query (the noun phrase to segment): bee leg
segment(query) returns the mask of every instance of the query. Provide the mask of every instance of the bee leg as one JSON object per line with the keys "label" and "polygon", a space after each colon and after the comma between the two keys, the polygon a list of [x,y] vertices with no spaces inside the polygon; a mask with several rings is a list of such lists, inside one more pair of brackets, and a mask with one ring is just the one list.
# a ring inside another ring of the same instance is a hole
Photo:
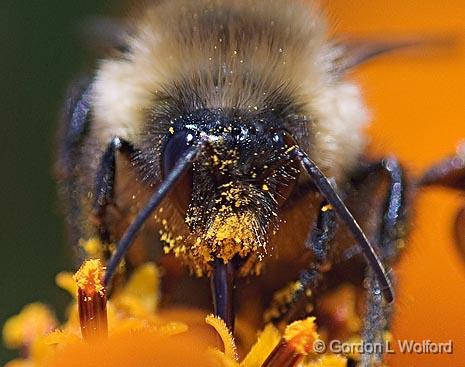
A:
{"label": "bee leg", "polygon": [[[454,156],[452,156],[441,161],[430,168],[420,179],[417,184],[420,187],[425,187],[436,186],[454,189],[465,193],[465,143],[458,148],[458,153]],[[454,225],[454,235],[456,244],[461,255],[465,260],[465,207],[461,207],[457,213]]]}
{"label": "bee leg", "polygon": [[458,148],[458,153],[454,156],[449,157],[441,161],[434,165],[424,173],[422,177],[418,180],[417,185],[421,187],[439,186],[442,187],[455,189],[461,191],[465,191],[465,143]]}
{"label": "bee leg", "polygon": [[456,243],[462,257],[465,259],[465,207],[461,207],[463,208],[460,208],[456,216],[455,222],[454,225],[454,235]]}
{"label": "bee leg", "polygon": [[392,285],[383,263],[381,259],[368,239],[362,229],[333,186],[331,182],[311,158],[307,154],[302,148],[295,145],[291,151],[292,153],[291,157],[297,158],[316,187],[331,206],[339,218],[346,225],[362,251],[365,259],[370,268],[374,271],[379,282],[385,298],[388,303],[392,302],[394,298]]}
{"label": "bee leg", "polygon": [[123,154],[130,159],[134,155],[135,151],[132,144],[120,138],[114,137],[107,147],[101,159],[100,166],[97,172],[95,184],[94,215],[97,221],[99,237],[104,244],[109,244],[112,240],[110,233],[105,222],[106,208],[113,203],[115,177],[116,161],[116,156],[118,152]]}
{"label": "bee leg", "polygon": [[334,237],[336,230],[336,218],[333,208],[325,201],[323,201],[318,215],[317,222],[305,244],[314,254],[318,263],[319,264],[323,264],[326,260],[329,247],[328,244]]}
{"label": "bee leg", "polygon": [[329,242],[333,239],[337,229],[336,222],[336,215],[331,205],[330,205],[324,200],[320,207],[320,209],[316,224],[312,230],[308,240],[305,243],[306,247],[312,251],[315,257],[314,261],[310,265],[307,269],[302,272],[299,279],[300,287],[294,298],[298,299],[304,296],[308,291],[315,292],[319,286],[319,282],[321,279],[322,268],[325,264],[329,250]]}
{"label": "bee leg", "polygon": [[[282,323],[287,324],[297,318],[296,314],[309,290],[313,292],[317,289],[321,276],[321,268],[326,261],[329,248],[329,243],[334,237],[336,230],[336,218],[333,208],[325,201],[321,204],[318,217],[315,225],[310,234],[308,239],[304,245],[313,252],[315,259],[308,268],[301,273],[298,281],[294,282],[284,289],[277,292],[270,308],[265,314],[265,322],[271,321],[276,324]],[[283,291],[289,295],[286,297],[281,297]]]}
{"label": "bee leg", "polygon": [[362,344],[368,346],[367,351],[361,354],[360,365],[364,367],[370,367],[380,365],[383,359],[385,351],[385,333],[388,328],[392,312],[391,304],[386,304],[382,296],[382,293],[378,282],[372,271],[368,269],[366,280],[367,293],[366,306],[362,334]]}
{"label": "bee leg", "polygon": [[407,212],[407,188],[405,176],[403,169],[395,157],[389,157],[376,162],[372,163],[361,169],[354,180],[356,184],[360,184],[374,175],[386,175],[388,179],[388,187],[381,215],[382,219],[375,243],[378,244],[377,248],[383,261],[391,261],[395,259],[399,252],[399,240],[405,237],[406,232],[405,227]]}
{"label": "bee leg", "polygon": [[[388,188],[382,214],[382,221],[377,234],[378,252],[385,263],[393,260],[399,252],[399,241],[405,234],[404,227],[406,216],[406,207],[407,201],[405,177],[401,166],[395,158],[387,158],[377,162],[373,163],[364,168],[358,176],[359,184],[373,175],[385,174],[388,178]],[[386,303],[382,295],[382,291],[376,276],[372,269],[368,269],[367,276],[367,289],[368,289],[362,336],[363,344],[371,346],[376,346],[375,353],[362,353],[361,360],[361,366],[375,366],[381,363],[384,355],[385,333],[389,326],[392,310],[391,305]],[[378,345],[383,347],[379,349]]]}
{"label": "bee leg", "polygon": [[62,197],[62,201],[65,206],[68,241],[73,247],[76,254],[76,258],[82,258],[84,255],[82,249],[76,245],[80,239],[84,237],[83,229],[81,225],[81,198],[79,194],[81,184],[79,178],[79,163],[82,147],[82,143],[86,136],[89,129],[90,121],[89,117],[91,109],[91,95],[90,80],[87,78],[78,78],[68,89],[66,101],[61,112],[57,143],[57,157],[54,168],[55,174],[60,186],[59,192]]}
{"label": "bee leg", "polygon": [[215,315],[220,317],[225,322],[229,329],[233,332],[234,328],[235,315],[234,310],[234,274],[235,270],[233,264],[230,260],[226,265],[221,259],[217,259],[213,265],[214,269],[210,279],[211,291],[213,302]]}
{"label": "bee leg", "polygon": [[302,291],[310,290],[314,290],[317,288],[321,273],[321,268],[326,261],[329,248],[329,243],[334,237],[336,230],[336,216],[331,206],[325,201],[322,202],[316,224],[313,229],[309,238],[305,245],[312,251],[315,257],[315,261],[306,270],[301,273],[300,280]]}
{"label": "bee leg", "polygon": [[317,221],[308,239],[304,245],[313,252],[315,259],[309,267],[301,273],[300,278],[301,292],[302,294],[308,290],[315,291],[318,286],[319,281],[321,277],[321,269],[324,265],[327,259],[327,255],[329,250],[329,243],[334,237],[336,230],[336,216],[332,207],[325,200],[321,205]]}

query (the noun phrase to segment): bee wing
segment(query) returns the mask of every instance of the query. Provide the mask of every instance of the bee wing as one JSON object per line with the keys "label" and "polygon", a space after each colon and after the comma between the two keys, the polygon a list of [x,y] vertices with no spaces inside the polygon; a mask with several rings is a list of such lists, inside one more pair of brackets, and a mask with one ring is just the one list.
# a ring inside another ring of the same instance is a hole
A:
{"label": "bee wing", "polygon": [[99,53],[111,50],[117,50],[124,53],[128,47],[128,35],[133,33],[132,27],[127,23],[119,19],[104,17],[90,17],[78,23],[77,30],[79,35],[79,39],[86,48],[92,51],[96,51]]}
{"label": "bee wing", "polygon": [[[79,239],[83,238],[80,218],[81,214],[81,199],[79,193],[79,189],[81,186],[79,178],[79,169],[81,146],[89,130],[91,105],[91,95],[90,88],[91,78],[85,77],[80,77],[73,82],[68,89],[67,97],[61,112],[59,127],[55,145],[56,151],[54,171],[59,184],[59,194],[62,198],[63,209],[66,214],[66,219],[68,230],[68,242],[73,245],[77,244]],[[82,256],[79,249],[75,246],[78,257]]]}
{"label": "bee wing", "polygon": [[420,37],[404,38],[395,40],[369,39],[356,39],[343,41],[338,43],[342,51],[342,55],[336,62],[338,71],[342,73],[346,72],[374,58],[393,52],[412,49],[420,49],[431,48],[435,49],[444,48],[449,51],[456,43],[455,37],[451,36],[438,36],[436,37]]}

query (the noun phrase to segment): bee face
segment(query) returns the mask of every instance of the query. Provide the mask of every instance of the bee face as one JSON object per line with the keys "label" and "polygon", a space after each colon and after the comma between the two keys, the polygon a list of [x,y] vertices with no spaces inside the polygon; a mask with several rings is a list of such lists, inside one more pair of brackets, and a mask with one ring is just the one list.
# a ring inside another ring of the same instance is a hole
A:
{"label": "bee face", "polygon": [[[197,272],[209,269],[212,259],[219,258],[226,262],[230,261],[237,255],[243,258],[252,254],[258,260],[266,253],[269,234],[277,229],[279,224],[278,211],[291,193],[293,185],[299,172],[287,153],[295,142],[292,137],[284,128],[283,121],[272,114],[246,113],[233,109],[202,109],[170,120],[169,134],[165,136],[159,159],[160,169],[164,179],[184,153],[199,139],[204,138],[208,139],[208,145],[192,168],[174,189],[173,200],[176,208],[189,227],[189,235],[180,242],[178,249],[193,262]],[[149,170],[153,169],[153,159],[144,162],[142,157],[148,157],[149,153],[140,153],[137,160],[140,166]],[[148,142],[153,141],[153,137],[148,136]]]}

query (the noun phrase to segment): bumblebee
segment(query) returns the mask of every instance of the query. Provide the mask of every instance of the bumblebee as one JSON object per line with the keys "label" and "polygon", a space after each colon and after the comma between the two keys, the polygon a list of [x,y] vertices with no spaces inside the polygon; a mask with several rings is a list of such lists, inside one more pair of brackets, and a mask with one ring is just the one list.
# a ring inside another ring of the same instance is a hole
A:
{"label": "bumblebee", "polygon": [[[164,264],[166,280],[181,279],[182,268],[202,279],[187,276],[180,291],[191,299],[204,295],[205,278],[209,279],[215,312],[233,329],[235,314],[242,313],[240,297],[265,305],[271,303],[273,293],[295,279],[293,294],[271,318],[274,322],[291,317],[310,289],[315,299],[344,281],[366,287],[363,338],[369,342],[382,340],[390,318],[393,293],[391,265],[401,250],[406,230],[409,185],[401,166],[393,156],[371,162],[365,155],[366,138],[363,130],[368,117],[358,86],[345,77],[349,70],[377,55],[405,45],[397,43],[343,43],[328,38],[325,23],[317,7],[307,1],[263,0],[152,0],[117,29],[111,27],[113,43],[108,54],[99,61],[94,75],[73,85],[63,114],[57,166],[61,189],[67,208],[71,244],[82,238],[99,237],[109,264],[105,280],[109,285],[123,257],[128,268],[151,258]],[[383,355],[370,355],[364,363],[380,360]],[[176,284],[165,285],[176,295]]]}

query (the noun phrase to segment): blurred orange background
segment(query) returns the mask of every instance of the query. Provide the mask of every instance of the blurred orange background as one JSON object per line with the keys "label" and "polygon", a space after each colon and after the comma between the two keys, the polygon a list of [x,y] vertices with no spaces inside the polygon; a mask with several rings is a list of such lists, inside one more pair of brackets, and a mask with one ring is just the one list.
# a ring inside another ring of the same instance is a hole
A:
{"label": "blurred orange background", "polygon": [[[53,284],[54,275],[68,266],[69,258],[60,230],[63,221],[60,212],[54,207],[56,202],[51,171],[52,145],[56,118],[67,84],[89,57],[78,42],[72,26],[88,16],[119,14],[118,0],[101,1],[83,0],[76,2],[55,0],[29,1],[1,0],[0,25],[5,40],[2,44],[5,57],[0,58],[3,90],[0,106],[3,123],[1,165],[6,173],[2,183],[0,234],[2,247],[0,295],[0,323],[24,305],[38,299],[63,306],[68,301]],[[372,115],[372,122],[368,130],[372,142],[371,153],[377,157],[392,153],[400,159],[412,175],[419,174],[434,162],[454,152],[457,145],[465,136],[465,0],[315,0],[323,2],[332,29],[336,34],[382,38],[430,35],[452,35],[457,37],[457,46],[449,50],[402,52],[383,57],[363,66],[349,76],[360,84]],[[388,357],[388,365],[396,367],[417,366],[465,366],[465,263],[459,255],[452,237],[452,225],[456,210],[465,203],[465,196],[451,191],[435,189],[423,192],[416,203],[416,216],[406,250],[398,267],[397,273],[400,287],[397,293],[394,340],[430,340],[438,342],[454,341],[454,352],[450,355],[393,354]],[[9,359],[0,346],[0,361]]]}
{"label": "blurred orange background", "polygon": [[[432,0],[375,0],[348,1],[344,0],[324,1],[333,31],[338,34],[387,38],[417,35],[452,35],[457,37],[457,45],[449,50],[406,52],[385,56],[362,67],[351,76],[363,87],[365,99],[371,111],[372,123],[368,130],[371,137],[371,152],[376,156],[395,154],[407,168],[410,174],[419,174],[434,162],[455,152],[457,144],[465,138],[465,2],[461,0],[436,1]],[[437,342],[453,341],[453,354],[427,355],[397,353],[388,357],[388,366],[464,366],[465,354],[465,263],[456,249],[452,234],[452,227],[455,214],[458,208],[465,203],[465,196],[451,191],[432,189],[421,193],[416,204],[416,216],[406,250],[397,270],[399,286],[393,332],[395,340],[412,339],[417,341],[430,340]]]}

